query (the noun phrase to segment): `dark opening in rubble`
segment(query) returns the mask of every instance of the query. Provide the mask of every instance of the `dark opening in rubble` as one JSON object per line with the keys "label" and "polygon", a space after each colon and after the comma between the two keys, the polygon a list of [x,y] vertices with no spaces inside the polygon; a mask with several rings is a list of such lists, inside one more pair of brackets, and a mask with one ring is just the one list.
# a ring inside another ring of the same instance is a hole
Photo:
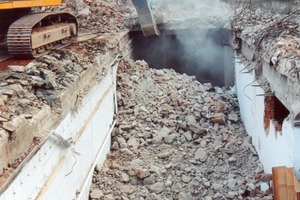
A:
{"label": "dark opening in rubble", "polygon": [[276,96],[267,96],[269,97],[265,97],[265,112],[264,117],[265,125],[265,129],[269,129],[270,125],[270,122],[273,121],[275,126],[275,130],[277,131],[281,131],[282,129],[282,125],[285,118],[289,115],[289,111],[281,102]]}
{"label": "dark opening in rubble", "polygon": [[216,86],[232,86],[234,83],[233,49],[229,45],[230,32],[226,29],[188,29],[186,30],[165,30],[161,31],[161,35],[156,37],[144,37],[142,32],[131,32],[130,37],[132,40],[133,53],[132,55],[135,60],[144,60],[149,63],[150,67],[158,69],[167,68],[171,68],[180,73],[185,73],[189,75],[194,75],[199,82],[209,82]]}

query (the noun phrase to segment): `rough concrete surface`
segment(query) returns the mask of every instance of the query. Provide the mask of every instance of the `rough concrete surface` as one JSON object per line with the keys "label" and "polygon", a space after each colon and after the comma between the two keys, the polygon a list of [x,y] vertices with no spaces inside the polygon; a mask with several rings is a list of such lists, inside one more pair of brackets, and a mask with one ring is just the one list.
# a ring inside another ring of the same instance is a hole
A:
{"label": "rough concrete surface", "polygon": [[[49,53],[35,60],[21,61],[6,61],[1,64],[1,69],[6,69],[1,71],[0,80],[0,146],[1,150],[0,163],[0,186],[8,177],[20,164],[34,148],[46,138],[54,127],[71,111],[80,105],[82,97],[93,85],[94,81],[99,81],[115,58],[126,53],[127,44],[125,34],[127,29],[125,27],[123,13],[116,4],[103,1],[92,2],[86,1],[67,1],[59,8],[52,8],[44,7],[36,10],[39,11],[50,11],[54,9],[67,10],[74,13],[79,19],[80,32],[79,35],[94,35],[91,39],[75,43],[64,49],[50,51]],[[86,8],[86,12],[82,11]],[[97,22],[101,23],[101,27]]]}
{"label": "rough concrete surface", "polygon": [[[119,112],[117,118],[117,124],[113,132],[112,151],[103,167],[97,166],[95,171],[90,195],[91,199],[233,199],[273,199],[269,187],[270,175],[264,174],[256,153],[239,117],[236,97],[224,88],[213,87],[209,84],[201,84],[192,77],[169,70],[151,70],[146,62],[127,59],[119,65],[118,84],[118,98]],[[55,50],[25,67],[12,66],[0,76],[0,150],[8,152],[8,145],[18,137],[17,131],[31,122],[38,115],[46,120],[49,115],[53,117],[53,124],[47,125],[40,119],[41,134],[47,134],[46,130],[57,123],[66,111],[80,102],[80,98],[94,79],[100,79],[105,70],[97,68],[95,76],[85,80],[84,84],[73,93],[67,89],[80,85],[77,81],[88,71],[104,63],[103,59],[108,57],[112,58],[125,52],[124,47],[118,45],[120,41],[120,33],[128,31],[127,27],[136,23],[135,11],[129,1],[79,0],[74,1],[68,0],[57,9],[71,11],[79,18],[80,34],[97,34],[94,39],[74,44],[63,50]],[[180,5],[181,1],[172,1],[153,1],[152,5],[159,22],[165,27],[187,28],[191,26],[202,28],[226,27],[233,12],[228,5],[218,1],[204,1],[195,5],[195,1],[186,1]],[[1,166],[5,173],[0,176],[0,184],[22,160],[22,151],[26,155],[35,141],[39,142],[45,135],[32,134],[23,142],[19,152],[11,158],[5,155],[0,156]],[[71,101],[73,105],[67,105],[67,98],[65,94],[72,94]],[[261,184],[268,188],[264,193],[260,188]],[[55,8],[42,8],[41,11],[50,11]],[[39,114],[44,108],[47,115]],[[245,29],[237,29],[239,34]]]}
{"label": "rough concrete surface", "polygon": [[214,87],[209,84],[201,84],[192,77],[166,69],[160,70],[150,69],[145,61],[138,61],[126,60],[119,66],[118,81],[118,98],[119,112],[117,118],[117,124],[113,131],[112,150],[103,167],[99,166],[94,173],[93,183],[90,199],[244,199],[272,199],[271,190],[264,192],[260,191],[260,186],[265,180],[261,178],[269,175],[264,175],[257,155],[251,144],[251,138],[247,136],[243,125],[240,119],[236,96],[229,91],[223,88]]}
{"label": "rough concrete surface", "polygon": [[270,87],[268,90],[272,92],[290,112],[290,115],[296,126],[298,126],[300,106],[299,105],[299,93],[300,89],[299,85],[300,47],[299,33],[300,35],[299,22],[300,17],[292,1],[289,5],[292,7],[283,13],[273,10],[275,9],[269,10],[262,9],[251,3],[241,5],[236,8],[236,14],[231,22],[231,27],[233,35],[235,39],[235,46],[237,50],[241,50],[242,55],[250,62],[257,64],[255,65],[248,65],[248,70],[255,70],[257,77],[262,76],[268,81]]}
{"label": "rough concrete surface", "polygon": [[157,23],[165,29],[180,29],[203,28],[228,28],[229,22],[230,24],[230,19],[233,15],[233,11],[230,6],[230,5],[220,0],[188,0],[184,1],[174,0],[152,0],[152,7],[157,18]]}

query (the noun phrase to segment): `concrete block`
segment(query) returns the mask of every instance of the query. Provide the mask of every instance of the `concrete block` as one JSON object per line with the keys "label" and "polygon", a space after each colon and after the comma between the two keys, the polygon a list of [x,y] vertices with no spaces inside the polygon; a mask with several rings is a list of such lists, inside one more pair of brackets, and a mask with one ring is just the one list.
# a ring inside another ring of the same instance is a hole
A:
{"label": "concrete block", "polygon": [[3,172],[3,169],[8,167],[9,158],[8,157],[8,133],[4,130],[0,130],[0,174],[4,173]]}
{"label": "concrete block", "polygon": [[24,153],[32,144],[35,136],[44,135],[60,121],[59,117],[51,112],[49,105],[44,105],[38,112],[34,114],[32,119],[28,120],[23,117],[22,115],[14,119],[12,122],[16,127],[16,131],[11,134],[13,139],[9,142],[8,146],[9,156],[9,162],[13,162],[17,159],[24,154]]}
{"label": "concrete block", "polygon": [[[32,132],[34,132],[34,130],[28,129],[27,125],[26,127],[27,122],[25,118],[21,116],[20,116],[13,119],[12,123],[16,128],[17,129],[13,132],[11,134],[10,138],[11,138],[8,144],[9,160],[9,162],[13,162],[22,155],[32,142],[33,141],[33,137]],[[31,131],[31,134],[27,134],[29,130],[30,133]]]}
{"label": "concrete block", "polygon": [[72,109],[77,106],[78,102],[79,99],[80,101],[80,95],[84,95],[84,91],[93,86],[92,84],[97,72],[96,68],[90,67],[80,75],[80,77],[73,83],[71,87],[70,87],[60,95],[61,107],[62,110],[61,114],[61,118],[64,118],[71,110]]}

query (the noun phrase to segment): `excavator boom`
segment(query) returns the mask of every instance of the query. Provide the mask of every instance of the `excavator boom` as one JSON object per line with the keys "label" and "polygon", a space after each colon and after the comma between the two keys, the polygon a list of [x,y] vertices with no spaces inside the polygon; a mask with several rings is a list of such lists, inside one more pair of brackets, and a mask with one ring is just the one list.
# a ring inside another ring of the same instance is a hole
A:
{"label": "excavator boom", "polygon": [[144,36],[151,36],[160,35],[159,29],[157,27],[155,19],[150,6],[150,0],[132,0],[133,3],[136,9],[138,14],[141,27]]}

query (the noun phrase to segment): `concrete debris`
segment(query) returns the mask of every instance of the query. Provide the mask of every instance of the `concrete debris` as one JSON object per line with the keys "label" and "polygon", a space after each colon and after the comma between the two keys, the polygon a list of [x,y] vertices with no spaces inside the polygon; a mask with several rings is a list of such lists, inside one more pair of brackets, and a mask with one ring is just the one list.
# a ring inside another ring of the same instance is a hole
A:
{"label": "concrete debris", "polygon": [[93,199],[100,199],[102,196],[103,198],[103,194],[101,190],[94,190],[90,193],[90,197]]}
{"label": "concrete debris", "polygon": [[296,75],[298,72],[298,67],[300,60],[300,52],[299,50],[300,42],[299,38],[300,30],[298,29],[300,16],[296,11],[287,14],[277,13],[272,10],[268,10],[262,9],[254,5],[246,5],[237,7],[237,13],[231,22],[231,29],[233,33],[235,41],[235,47],[240,50],[241,46],[241,40],[245,43],[244,46],[248,44],[252,52],[244,52],[247,50],[243,50],[243,54],[250,54],[246,58],[250,61],[257,61],[261,62],[261,58],[281,74],[288,77],[293,82],[298,82],[300,78]]}
{"label": "concrete debris", "polygon": [[138,177],[141,179],[143,179],[150,176],[151,175],[149,170],[143,169],[138,169],[134,170],[136,171],[137,178]]}
{"label": "concrete debris", "polygon": [[[95,172],[91,191],[100,190],[106,195],[111,195],[115,199],[242,199],[246,198],[261,199],[273,196],[271,189],[260,190],[262,182],[255,177],[267,177],[262,172],[257,154],[250,148],[251,144],[244,145],[244,141],[249,140],[239,117],[236,96],[228,92],[223,88],[214,88],[209,84],[201,84],[191,77],[184,74],[179,74],[172,70],[164,69],[160,70],[150,69],[145,62],[125,60],[119,65],[126,66],[118,69],[118,97],[119,112],[117,118],[117,123],[112,134],[113,146],[109,157],[113,157],[116,167],[110,169],[110,160],[105,161],[102,171]],[[130,155],[123,152],[131,151]]]}
{"label": "concrete debris", "polygon": [[8,122],[3,122],[2,125],[3,123],[2,128],[10,132],[14,132],[16,129],[14,125],[12,123]]}

